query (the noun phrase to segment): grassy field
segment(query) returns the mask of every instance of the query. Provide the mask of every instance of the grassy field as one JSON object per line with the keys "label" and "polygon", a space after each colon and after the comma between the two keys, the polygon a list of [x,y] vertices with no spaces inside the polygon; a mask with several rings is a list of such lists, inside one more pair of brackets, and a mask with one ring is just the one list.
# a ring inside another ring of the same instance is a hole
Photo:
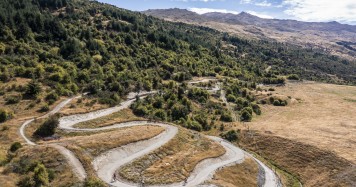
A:
{"label": "grassy field", "polygon": [[234,187],[238,186],[251,187],[256,187],[257,185],[258,166],[256,162],[248,157],[243,163],[232,166],[226,167],[216,172],[213,178],[209,183],[213,184],[220,187]]}
{"label": "grassy field", "polygon": [[141,172],[146,184],[162,184],[178,182],[182,181],[188,177],[198,163],[204,159],[216,157],[223,155],[225,152],[224,148],[218,144],[204,137],[197,133],[180,128],[176,137],[166,144],[154,152],[139,159],[123,167],[118,173],[123,178],[137,182],[139,183]]}
{"label": "grassy field", "polygon": [[356,122],[356,106],[353,101],[356,99],[356,87],[326,84],[310,82],[304,83],[289,83],[283,87],[276,87],[274,94],[288,98],[298,102],[291,102],[287,107],[279,107],[268,105],[262,105],[262,115],[255,118],[251,123],[239,124],[234,128],[242,129],[246,131],[250,128],[250,136],[243,133],[239,145],[258,154],[270,162],[281,171],[286,171],[298,177],[305,186],[317,186],[322,183],[326,186],[351,186],[355,185],[356,177],[356,151]]}
{"label": "grassy field", "polygon": [[356,106],[354,100],[356,100],[356,87],[316,83],[288,84],[284,87],[276,87],[276,93],[295,98],[301,101],[287,106],[288,107],[277,107],[269,105],[262,106],[262,115],[249,124],[250,129],[265,133],[274,135],[309,144],[327,150],[333,151],[338,155],[346,159],[356,163],[356,114]]}

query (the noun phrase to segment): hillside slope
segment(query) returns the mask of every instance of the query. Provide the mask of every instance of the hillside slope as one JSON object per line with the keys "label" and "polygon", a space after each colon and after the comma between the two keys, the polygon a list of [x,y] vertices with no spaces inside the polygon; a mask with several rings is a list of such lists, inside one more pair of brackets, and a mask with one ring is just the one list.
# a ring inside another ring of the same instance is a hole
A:
{"label": "hillside slope", "polygon": [[307,48],[319,48],[330,54],[338,55],[350,59],[355,59],[356,53],[356,26],[343,24],[336,22],[327,22],[323,23],[315,22],[304,22],[292,20],[269,19],[265,19],[243,12],[237,15],[228,13],[223,13],[213,12],[200,15],[190,11],[181,9],[161,9],[156,10],[150,10],[143,12],[146,14],[172,21],[176,21],[196,24],[213,28],[225,32],[237,33],[240,36],[257,39],[269,39],[281,42],[285,42],[298,45]]}

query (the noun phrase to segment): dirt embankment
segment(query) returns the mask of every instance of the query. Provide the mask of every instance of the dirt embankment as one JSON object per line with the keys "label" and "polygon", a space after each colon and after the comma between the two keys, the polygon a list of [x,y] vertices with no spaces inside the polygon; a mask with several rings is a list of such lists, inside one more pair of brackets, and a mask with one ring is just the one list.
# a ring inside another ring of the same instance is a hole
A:
{"label": "dirt embankment", "polygon": [[314,146],[309,145],[276,136],[264,134],[253,133],[253,136],[245,131],[241,135],[240,145],[243,147],[256,153],[267,159],[280,168],[288,171],[295,175],[300,179],[304,186],[356,186],[356,165],[352,162],[338,156],[334,153],[329,151],[323,150]]}

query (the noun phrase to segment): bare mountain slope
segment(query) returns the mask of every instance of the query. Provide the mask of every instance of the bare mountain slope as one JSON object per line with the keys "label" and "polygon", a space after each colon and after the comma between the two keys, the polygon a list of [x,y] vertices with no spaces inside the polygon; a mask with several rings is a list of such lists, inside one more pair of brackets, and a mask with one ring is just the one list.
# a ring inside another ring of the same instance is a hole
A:
{"label": "bare mountain slope", "polygon": [[171,21],[188,23],[210,27],[225,32],[235,33],[241,36],[253,39],[267,39],[294,44],[308,48],[321,48],[327,53],[333,54],[354,60],[356,59],[356,26],[337,23],[339,22],[304,22],[292,20],[269,19],[265,19],[243,12],[239,14],[220,13],[214,12],[200,15],[196,13],[183,9],[157,9],[155,10],[148,10],[142,13],[156,17]]}

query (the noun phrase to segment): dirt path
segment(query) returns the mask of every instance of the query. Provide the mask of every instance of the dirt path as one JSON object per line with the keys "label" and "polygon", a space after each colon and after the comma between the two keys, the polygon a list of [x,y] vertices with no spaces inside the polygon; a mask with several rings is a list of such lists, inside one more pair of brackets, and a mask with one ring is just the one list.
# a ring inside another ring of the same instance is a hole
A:
{"label": "dirt path", "polygon": [[79,179],[80,181],[84,181],[87,176],[86,172],[82,164],[79,160],[75,155],[75,154],[66,148],[60,145],[56,144],[50,144],[50,146],[56,149],[67,159],[69,164],[71,165],[72,169],[75,174]]}
{"label": "dirt path", "polygon": [[[77,176],[80,181],[84,181],[86,177],[86,172],[81,163],[80,162],[71,151],[62,146],[55,144],[51,144],[50,146],[58,150],[67,160],[73,171]],[[21,126],[19,130],[21,137],[25,140],[28,145],[34,146],[38,145],[36,143],[31,141],[30,139],[26,137],[25,132],[26,127],[30,124],[36,119],[32,117],[32,119],[25,121]],[[66,105],[72,101],[73,99],[81,97],[82,96],[76,96],[78,97],[73,97],[65,100],[58,104],[56,107],[46,114],[40,117],[39,118],[39,119],[48,117],[49,116],[55,114],[59,111]]]}
{"label": "dirt path", "polygon": [[[165,128],[164,132],[151,139],[133,143],[107,151],[94,159],[93,165],[100,179],[113,186],[118,186],[122,187],[129,186],[136,186],[139,184],[135,184],[122,180],[112,181],[115,171],[124,165],[157,149],[175,137],[178,131],[178,128],[172,125],[163,123],[158,123],[146,121],[134,121],[116,124],[110,126],[93,129],[82,129],[74,128],[73,126],[78,123],[83,122],[105,116],[129,107],[135,100],[136,94],[131,94],[127,101],[122,102],[120,106],[104,109],[83,114],[77,114],[60,118],[59,128],[71,131],[97,131],[143,125],[157,125]],[[212,178],[216,170],[223,167],[235,164],[241,163],[244,159],[246,153],[244,151],[228,142],[217,137],[207,137],[222,145],[226,149],[226,153],[220,157],[207,159],[199,163],[189,177],[185,182],[178,183],[164,186],[197,186]],[[55,148],[66,157],[72,167],[74,172],[80,180],[84,180],[86,177],[86,173],[83,166],[71,151],[60,145],[56,144],[51,144],[49,145]],[[269,187],[278,186],[275,174],[266,166],[261,162],[257,161],[265,171],[266,175],[265,178],[266,178],[264,186]],[[20,133],[29,145],[37,145],[27,138],[24,133],[25,127],[31,123],[34,119],[32,119],[25,122],[20,129]],[[70,102],[74,98],[70,98],[62,102],[50,112],[43,117],[54,114]],[[144,97],[155,92],[144,92],[137,95],[140,97]]]}

